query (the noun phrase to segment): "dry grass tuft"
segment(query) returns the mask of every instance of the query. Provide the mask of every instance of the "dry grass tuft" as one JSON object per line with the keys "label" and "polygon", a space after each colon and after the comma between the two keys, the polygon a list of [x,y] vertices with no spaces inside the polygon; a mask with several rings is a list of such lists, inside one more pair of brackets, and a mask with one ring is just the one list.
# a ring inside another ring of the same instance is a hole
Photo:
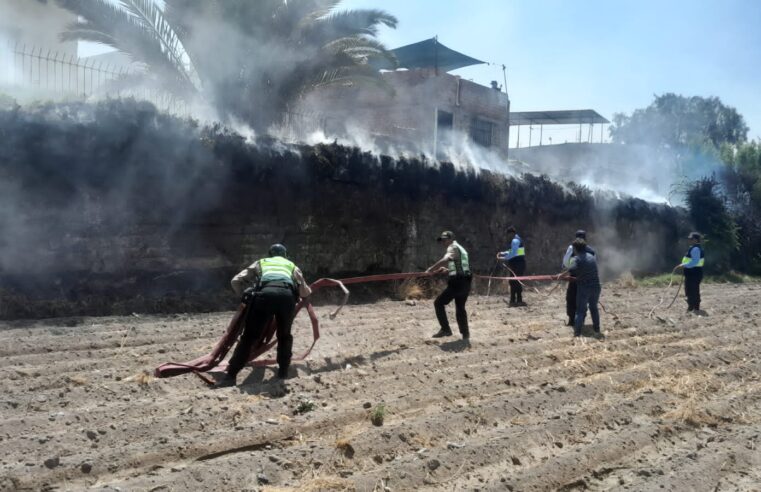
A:
{"label": "dry grass tuft", "polygon": [[651,374],[646,378],[619,384],[615,387],[617,392],[625,394],[642,390],[664,391],[681,398],[698,399],[704,399],[721,391],[724,386],[710,370],[694,371],[687,371],[683,370],[666,376],[655,377]]}
{"label": "dry grass tuft", "polygon": [[300,485],[296,488],[292,488],[274,487],[266,486],[259,490],[263,492],[288,492],[296,490],[303,492],[334,491],[355,491],[356,488],[352,482],[342,478],[334,476],[324,476],[320,477],[316,477]]}
{"label": "dry grass tuft", "polygon": [[88,385],[89,384],[89,380],[82,376],[79,376],[75,375],[73,376],[66,376],[65,379],[68,383],[71,383],[78,386]]}
{"label": "dry grass tuft", "polygon": [[427,298],[429,296],[424,287],[419,280],[414,278],[405,280],[398,286],[398,296],[404,300],[419,300]]}
{"label": "dry grass tuft", "polygon": [[155,379],[148,371],[145,370],[137,374],[123,379],[122,382],[129,382],[134,381],[138,383],[138,385],[143,386],[147,385]]}
{"label": "dry grass tuft", "polygon": [[344,438],[340,439],[336,439],[335,446],[346,458],[353,458],[355,451],[349,439]]}
{"label": "dry grass tuft", "polygon": [[663,414],[663,418],[666,419],[685,423],[693,427],[699,427],[708,426],[713,427],[719,424],[719,420],[707,412],[701,409],[701,403],[694,399],[690,399],[679,407]]}
{"label": "dry grass tuft", "polygon": [[631,272],[623,272],[619,277],[615,283],[616,286],[627,289],[634,289],[638,287],[638,284]]}
{"label": "dry grass tuft", "polygon": [[139,385],[144,386],[142,385],[147,385],[151,382],[152,382],[154,378],[151,374],[146,371],[142,372],[136,376],[136,380]]}

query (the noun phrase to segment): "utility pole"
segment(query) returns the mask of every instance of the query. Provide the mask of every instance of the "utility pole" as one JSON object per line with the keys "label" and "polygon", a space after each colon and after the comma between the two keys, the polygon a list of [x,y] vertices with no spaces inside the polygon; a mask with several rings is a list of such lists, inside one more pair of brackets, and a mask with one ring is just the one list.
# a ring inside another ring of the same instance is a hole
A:
{"label": "utility pole", "polygon": [[510,100],[508,91],[507,87],[506,76],[506,68],[505,64],[502,64],[503,76],[504,86],[507,102],[506,106],[507,116],[507,121],[506,156],[506,160],[509,160],[509,155],[510,133]]}

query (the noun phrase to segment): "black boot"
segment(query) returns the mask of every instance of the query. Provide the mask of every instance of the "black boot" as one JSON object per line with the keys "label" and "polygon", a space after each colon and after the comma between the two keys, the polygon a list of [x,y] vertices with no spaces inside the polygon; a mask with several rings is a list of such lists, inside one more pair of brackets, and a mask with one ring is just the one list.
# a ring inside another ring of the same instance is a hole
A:
{"label": "black boot", "polygon": [[451,328],[450,330],[446,330],[442,328],[442,329],[433,335],[432,338],[440,338],[445,337],[452,336]]}
{"label": "black boot", "polygon": [[232,387],[236,385],[236,376],[225,374],[225,376],[214,384],[213,387],[215,389],[219,388]]}

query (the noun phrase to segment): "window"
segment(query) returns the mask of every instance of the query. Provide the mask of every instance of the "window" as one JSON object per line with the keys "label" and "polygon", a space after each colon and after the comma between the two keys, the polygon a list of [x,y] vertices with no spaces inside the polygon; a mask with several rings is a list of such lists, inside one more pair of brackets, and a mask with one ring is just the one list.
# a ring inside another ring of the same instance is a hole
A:
{"label": "window", "polygon": [[471,126],[471,139],[478,144],[487,147],[492,146],[492,139],[494,124],[491,122],[478,118],[473,118]]}

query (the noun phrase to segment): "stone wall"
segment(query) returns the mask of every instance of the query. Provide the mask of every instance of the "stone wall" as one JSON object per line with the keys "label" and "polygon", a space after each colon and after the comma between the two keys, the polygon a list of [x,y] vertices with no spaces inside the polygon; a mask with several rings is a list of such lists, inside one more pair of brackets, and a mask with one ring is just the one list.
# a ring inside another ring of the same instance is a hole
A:
{"label": "stone wall", "polygon": [[220,127],[206,128],[157,113],[151,105],[114,101],[93,106],[79,104],[0,112],[0,171],[2,191],[0,221],[0,317],[7,318],[230,308],[236,302],[228,288],[231,275],[265,253],[270,244],[282,241],[308,278],[422,270],[444,254],[435,238],[442,230],[451,229],[470,252],[475,272],[490,272],[496,251],[503,249],[509,239],[504,230],[513,223],[523,235],[528,252],[528,273],[558,272],[561,256],[577,228],[587,228],[608,275],[619,270],[660,271],[675,262],[681,253],[676,241],[686,229],[681,211],[640,201],[595,197],[584,188],[557,185],[546,178],[527,175],[520,180],[490,173],[460,172],[448,164],[437,165],[416,159],[394,160],[335,145],[293,147],[261,139],[253,143]]}

